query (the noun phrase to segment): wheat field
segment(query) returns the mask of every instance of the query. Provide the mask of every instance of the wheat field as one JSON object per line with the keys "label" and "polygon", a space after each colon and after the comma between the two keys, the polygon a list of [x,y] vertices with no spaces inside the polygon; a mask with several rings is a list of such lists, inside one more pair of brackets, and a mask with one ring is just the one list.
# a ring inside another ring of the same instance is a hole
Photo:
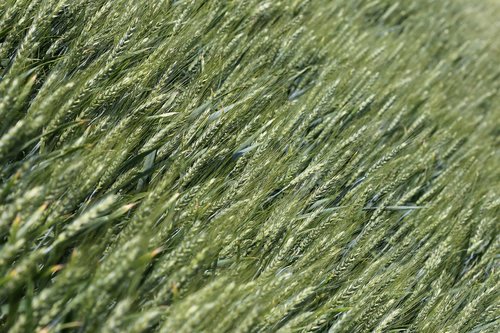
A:
{"label": "wheat field", "polygon": [[281,332],[400,332],[497,333],[500,329],[499,249],[500,177],[500,3],[495,0],[398,0],[1,0],[0,5],[0,332]]}

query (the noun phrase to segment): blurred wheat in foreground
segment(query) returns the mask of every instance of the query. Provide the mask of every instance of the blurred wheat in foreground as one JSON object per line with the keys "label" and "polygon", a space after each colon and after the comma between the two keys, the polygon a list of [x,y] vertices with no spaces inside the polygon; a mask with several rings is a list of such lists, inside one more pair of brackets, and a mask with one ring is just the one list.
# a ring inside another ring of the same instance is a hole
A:
{"label": "blurred wheat in foreground", "polygon": [[499,220],[500,212],[500,5],[497,1],[434,0],[265,0],[6,0],[0,1],[0,332],[404,332],[500,332]]}

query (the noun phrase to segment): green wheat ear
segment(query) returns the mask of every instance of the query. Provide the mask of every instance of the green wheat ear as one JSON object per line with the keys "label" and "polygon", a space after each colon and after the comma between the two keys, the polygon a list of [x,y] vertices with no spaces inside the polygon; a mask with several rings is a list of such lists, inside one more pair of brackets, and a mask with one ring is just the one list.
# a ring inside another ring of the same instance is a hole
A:
{"label": "green wheat ear", "polygon": [[500,199],[499,118],[500,60],[500,4],[496,0],[470,1],[306,0],[274,1],[158,0],[5,0],[0,3],[0,332],[365,332],[500,332],[500,302],[498,266]]}

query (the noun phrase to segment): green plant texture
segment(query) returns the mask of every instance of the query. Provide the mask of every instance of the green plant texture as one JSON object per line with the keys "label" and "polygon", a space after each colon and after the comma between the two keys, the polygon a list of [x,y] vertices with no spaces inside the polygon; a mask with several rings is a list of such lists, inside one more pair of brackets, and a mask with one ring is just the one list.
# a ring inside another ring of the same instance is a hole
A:
{"label": "green plant texture", "polygon": [[208,332],[392,332],[495,333],[500,331],[499,225],[500,207],[500,48],[500,3],[495,0],[154,0],[0,0],[0,332]]}

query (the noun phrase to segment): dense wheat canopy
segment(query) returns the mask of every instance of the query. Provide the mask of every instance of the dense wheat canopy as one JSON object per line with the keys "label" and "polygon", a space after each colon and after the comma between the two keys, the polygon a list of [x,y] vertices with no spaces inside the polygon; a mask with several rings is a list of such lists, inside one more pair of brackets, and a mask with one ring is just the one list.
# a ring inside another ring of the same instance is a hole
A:
{"label": "dense wheat canopy", "polygon": [[1,0],[0,5],[0,332],[377,332],[500,332],[499,250],[498,219],[500,211],[500,42],[500,4],[491,0],[468,1],[456,0],[237,0]]}

